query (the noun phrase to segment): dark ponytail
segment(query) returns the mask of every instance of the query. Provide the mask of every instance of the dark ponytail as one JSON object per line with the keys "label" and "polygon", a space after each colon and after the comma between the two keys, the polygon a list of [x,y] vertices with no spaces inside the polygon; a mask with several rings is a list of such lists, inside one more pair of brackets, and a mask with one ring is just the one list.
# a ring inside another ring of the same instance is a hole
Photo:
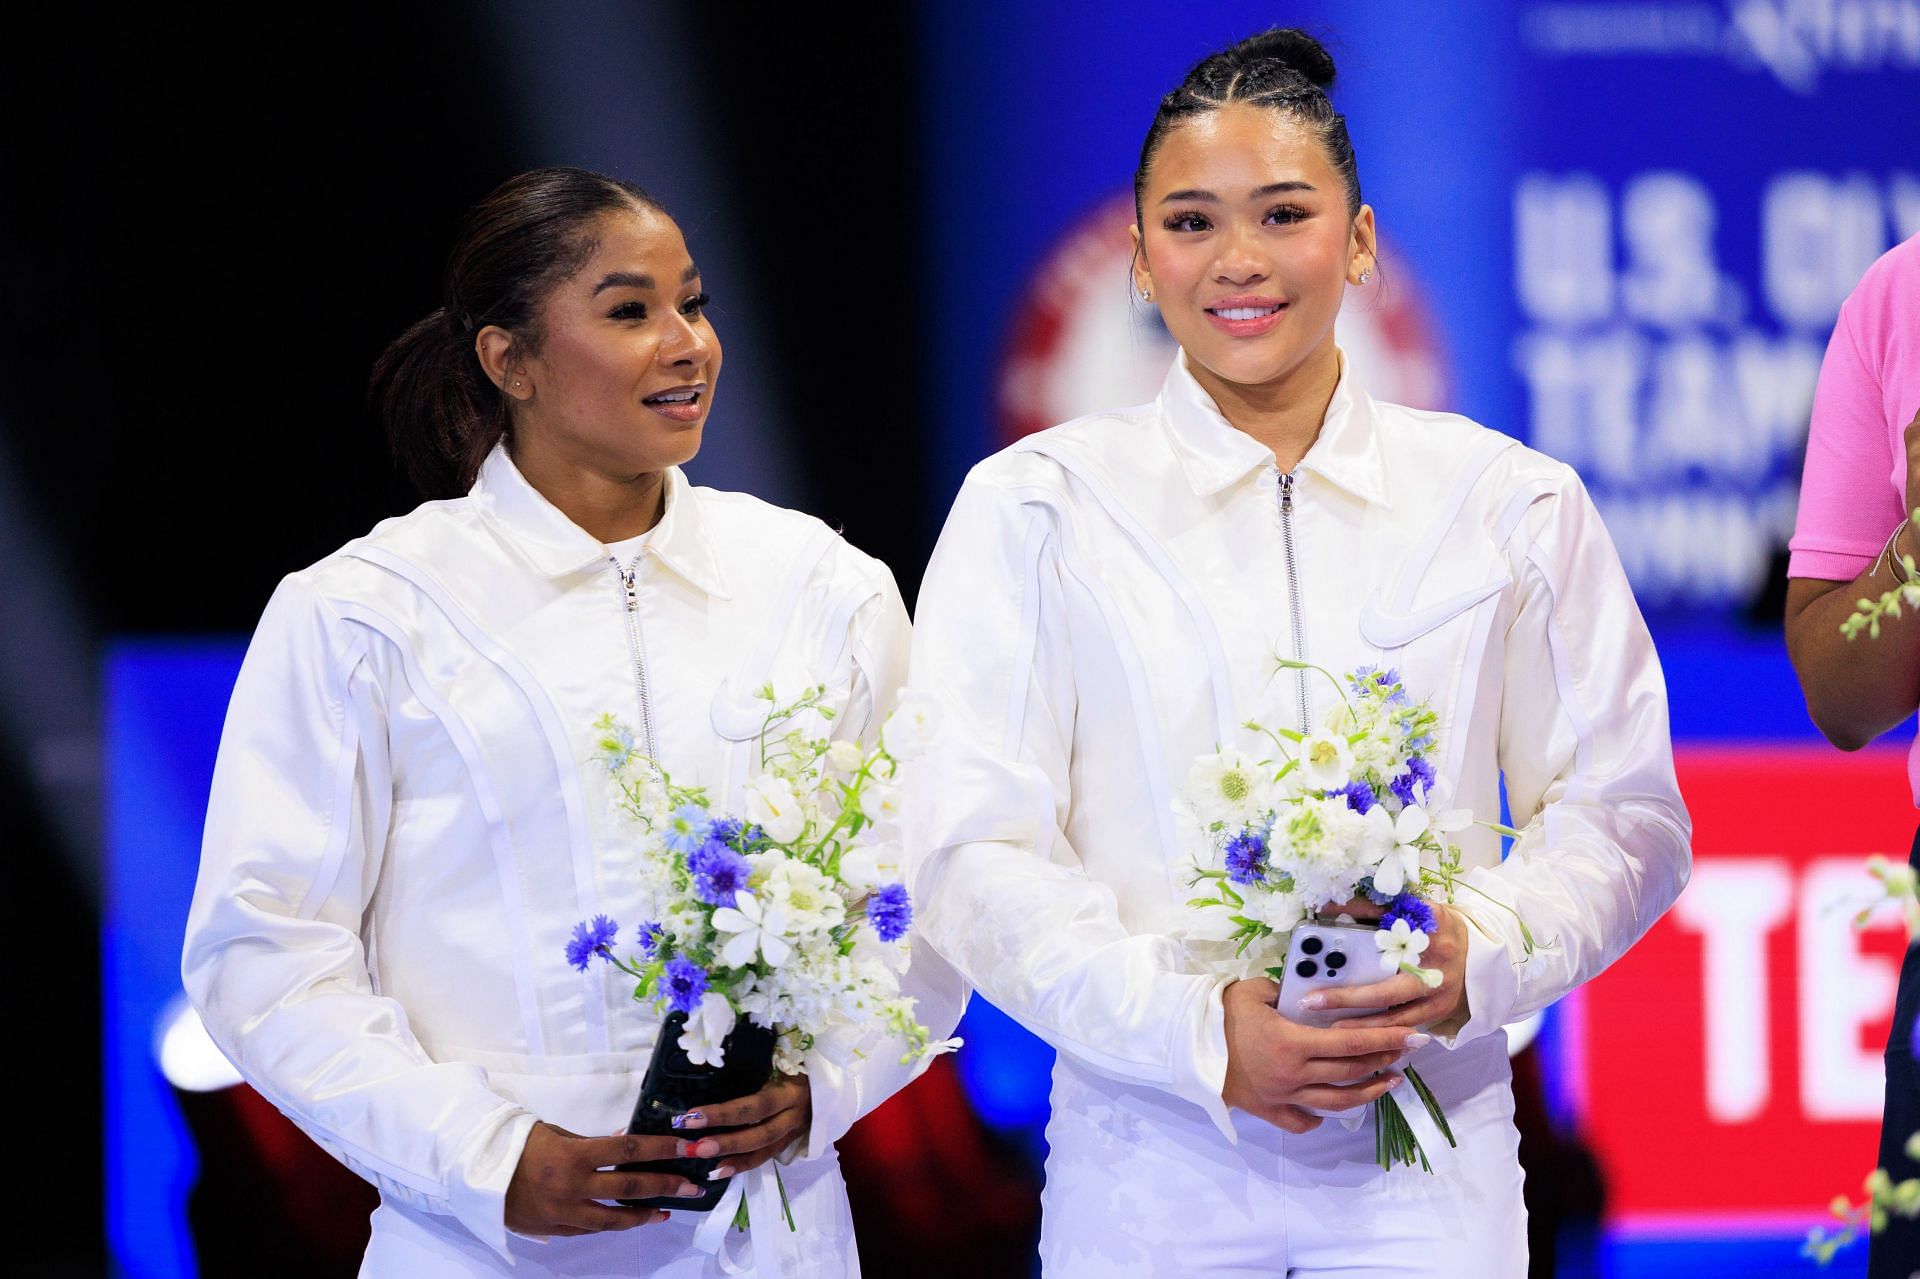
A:
{"label": "dark ponytail", "polygon": [[1136,219],[1142,219],[1145,186],[1151,165],[1170,128],[1186,120],[1236,102],[1265,106],[1292,114],[1316,133],[1346,187],[1349,216],[1357,214],[1362,203],[1356,163],[1344,117],[1333,110],[1328,93],[1335,79],[1334,61],[1317,39],[1297,29],[1272,29],[1247,38],[1193,66],[1179,86],[1162,99],[1144,141],[1135,177]]}
{"label": "dark ponytail", "polygon": [[581,169],[556,167],[531,171],[510,179],[473,207],[463,219],[444,274],[442,305],[410,327],[375,360],[368,395],[385,428],[396,462],[423,495],[433,499],[466,493],[488,453],[511,429],[508,398],[486,375],[474,350],[475,334],[490,324],[512,333],[516,357],[538,352],[540,307],[550,290],[579,270],[596,249],[591,224],[603,213],[621,209],[661,210],[657,201],[637,185]]}

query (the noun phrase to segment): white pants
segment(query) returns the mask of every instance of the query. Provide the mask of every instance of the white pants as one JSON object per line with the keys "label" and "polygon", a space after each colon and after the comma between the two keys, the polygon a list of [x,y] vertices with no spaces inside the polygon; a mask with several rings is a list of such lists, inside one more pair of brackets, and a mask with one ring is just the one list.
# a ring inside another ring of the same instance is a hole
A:
{"label": "white pants", "polygon": [[1198,1109],[1160,1090],[1117,1083],[1060,1058],[1055,1069],[1040,1252],[1047,1279],[1165,1279],[1172,1276],[1297,1276],[1301,1279],[1384,1279],[1388,1276],[1429,1276],[1439,1279],[1524,1279],[1527,1268],[1526,1229],[1505,1035],[1495,1033],[1453,1052],[1435,1044],[1411,1060],[1440,1101],[1459,1146],[1456,1161],[1442,1176],[1404,1167],[1384,1172],[1375,1162],[1371,1119],[1352,1132],[1330,1117],[1314,1132],[1296,1136],[1234,1111],[1239,1145],[1229,1144]]}
{"label": "white pants", "polygon": [[[510,1265],[452,1218],[419,1212],[397,1203],[383,1202],[371,1218],[372,1235],[359,1272],[361,1279],[466,1279],[470,1276],[498,1276],[502,1279],[711,1279],[722,1274],[716,1259],[691,1247],[694,1231],[706,1214],[675,1212],[669,1221],[623,1231],[537,1240],[508,1236],[515,1261]],[[753,1224],[755,1251],[770,1244],[778,1248],[786,1279],[859,1279],[859,1267],[845,1186],[836,1157],[825,1157],[780,1168],[797,1230],[790,1231],[784,1220]],[[756,1265],[749,1274],[766,1273]]]}

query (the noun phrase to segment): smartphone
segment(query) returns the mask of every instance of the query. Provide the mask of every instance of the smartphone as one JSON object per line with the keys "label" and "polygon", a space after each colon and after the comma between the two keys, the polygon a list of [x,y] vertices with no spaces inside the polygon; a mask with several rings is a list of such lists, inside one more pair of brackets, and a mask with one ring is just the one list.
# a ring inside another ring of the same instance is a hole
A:
{"label": "smartphone", "polygon": [[[675,1012],[664,1023],[627,1131],[632,1134],[671,1135],[692,1140],[738,1130],[736,1125],[682,1131],[671,1126],[673,1116],[701,1107],[750,1095],[767,1085],[772,1077],[774,1034],[743,1019],[727,1040],[722,1067],[693,1064],[679,1044],[685,1016]],[[661,1197],[619,1200],[624,1205],[702,1212],[711,1211],[723,1196],[730,1178],[708,1181],[708,1176],[721,1159],[677,1158],[620,1165],[622,1171],[665,1172],[682,1176],[705,1191],[699,1198]]]}
{"label": "smartphone", "polygon": [[1292,931],[1277,1007],[1279,1013],[1300,1024],[1324,1028],[1344,1019],[1383,1011],[1386,1006],[1343,1008],[1311,1012],[1300,1010],[1299,1000],[1308,993],[1331,988],[1365,986],[1385,980],[1392,975],[1381,968],[1379,948],[1374,940],[1374,926],[1311,923],[1298,926]]}

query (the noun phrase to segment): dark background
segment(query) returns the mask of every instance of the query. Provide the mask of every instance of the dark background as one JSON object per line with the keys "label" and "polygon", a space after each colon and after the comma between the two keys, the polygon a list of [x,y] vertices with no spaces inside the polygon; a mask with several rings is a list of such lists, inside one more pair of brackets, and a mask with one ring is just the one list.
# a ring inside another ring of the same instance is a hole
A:
{"label": "dark background", "polygon": [[[538,9],[423,3],[235,10],[171,6],[44,9],[0,46],[0,117],[6,120],[0,199],[0,476],[0,577],[6,730],[0,740],[0,804],[13,879],[15,1044],[31,1043],[8,1142],[27,1186],[10,1252],[17,1274],[104,1272],[98,946],[96,941],[98,645],[104,637],[249,632],[277,580],[414,502],[362,400],[368,365],[392,336],[437,304],[441,265],[460,211],[516,170],[589,158],[541,152],[517,106],[523,55],[544,57],[543,76],[570,74],[550,45],[530,54],[515,39]],[[844,25],[797,6],[721,10],[652,4],[623,9],[620,36],[656,84],[583,84],[583,94],[641,94],[673,106],[653,118],[699,150],[738,239],[730,247],[737,278],[707,277],[721,340],[745,310],[778,337],[758,349],[763,432],[788,440],[780,499],[844,527],[849,539],[895,566],[909,601],[939,516],[919,504],[926,449],[911,408],[918,402],[911,313],[928,303],[917,283],[909,10],[865,5]],[[664,197],[701,261],[714,210],[675,197],[675,174],[618,169]],[[733,429],[726,387],[744,371],[732,345],[708,439]],[[725,463],[689,468],[700,482],[731,486]]]}

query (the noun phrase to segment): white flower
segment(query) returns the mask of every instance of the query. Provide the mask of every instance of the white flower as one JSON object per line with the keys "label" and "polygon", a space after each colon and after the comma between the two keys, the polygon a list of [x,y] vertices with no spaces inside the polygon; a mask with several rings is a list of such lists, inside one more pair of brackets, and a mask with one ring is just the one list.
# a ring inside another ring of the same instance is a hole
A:
{"label": "white flower", "polygon": [[725,995],[713,992],[703,994],[700,1002],[689,1014],[678,1043],[694,1064],[710,1065],[717,1068],[723,1065],[724,1040],[736,1024],[736,1013]]}
{"label": "white flower", "polygon": [[1241,825],[1271,807],[1272,783],[1269,770],[1241,752],[1230,749],[1197,759],[1191,768],[1187,782],[1187,798],[1203,826],[1223,823],[1230,827]]}
{"label": "white flower", "polygon": [[904,814],[904,796],[902,787],[876,778],[870,778],[861,789],[860,804],[862,811],[873,824],[878,825],[898,822]]}
{"label": "white flower", "polygon": [[1354,756],[1344,736],[1331,733],[1317,733],[1309,736],[1300,743],[1295,771],[1303,788],[1320,791],[1330,791],[1347,786],[1354,763]]}
{"label": "white flower", "polygon": [[[1374,941],[1380,949],[1382,969],[1389,974],[1397,973],[1405,963],[1416,967],[1430,940],[1425,932],[1413,929],[1405,918],[1396,918],[1390,929],[1377,929],[1374,934]],[[1435,973],[1436,980],[1429,983],[1423,974],[1423,984],[1436,985],[1439,974]]]}
{"label": "white flower", "polygon": [[814,1033],[813,1049],[835,1065],[846,1067],[869,1054],[882,1036],[882,1028],[867,1020],[836,1019]]}
{"label": "white flower", "polygon": [[789,780],[770,774],[764,774],[749,781],[744,788],[745,809],[748,821],[763,828],[770,839],[777,843],[787,843],[799,837],[805,825],[804,807]]}
{"label": "white flower", "polygon": [[783,935],[787,930],[787,921],[783,910],[773,905],[764,906],[753,893],[736,893],[734,907],[721,907],[713,912],[711,923],[718,932],[730,934],[721,951],[720,962],[728,968],[743,968],[750,964],[757,953],[772,967],[777,968],[791,955],[793,948]]}
{"label": "white flower", "polygon": [[842,853],[838,868],[841,882],[856,896],[864,896],[884,883],[901,879],[900,851],[887,843],[857,844]]}
{"label": "white flower", "polygon": [[806,1073],[803,1050],[798,1046],[797,1035],[783,1034],[776,1039],[773,1063],[775,1070],[784,1075],[800,1075]]}
{"label": "white flower", "polygon": [[827,752],[827,759],[830,765],[841,772],[850,774],[857,771],[865,761],[865,756],[858,744],[844,740],[837,740],[830,745]]}
{"label": "white flower", "polygon": [[[1306,918],[1311,908],[1317,904],[1308,900],[1298,892],[1267,891],[1250,885],[1244,892],[1244,907],[1237,913],[1265,924],[1277,933],[1288,933]],[[1204,912],[1208,914],[1226,914],[1226,912]]]}
{"label": "white flower", "polygon": [[800,936],[828,929],[844,921],[845,903],[835,890],[832,880],[814,866],[791,858],[780,858],[769,866],[764,882],[756,887],[756,892],[765,901],[768,912],[778,911],[785,922],[781,931],[788,936]]}
{"label": "white flower", "polygon": [[1420,849],[1417,842],[1429,831],[1429,819],[1425,810],[1416,804],[1404,807],[1393,821],[1392,842],[1372,872],[1375,890],[1387,895],[1396,895],[1411,883],[1417,882],[1420,864]]}
{"label": "white flower", "polygon": [[881,738],[883,746],[889,755],[902,762],[918,757],[931,745],[939,730],[939,707],[933,699],[923,694],[906,693],[895,710],[882,727]]}

